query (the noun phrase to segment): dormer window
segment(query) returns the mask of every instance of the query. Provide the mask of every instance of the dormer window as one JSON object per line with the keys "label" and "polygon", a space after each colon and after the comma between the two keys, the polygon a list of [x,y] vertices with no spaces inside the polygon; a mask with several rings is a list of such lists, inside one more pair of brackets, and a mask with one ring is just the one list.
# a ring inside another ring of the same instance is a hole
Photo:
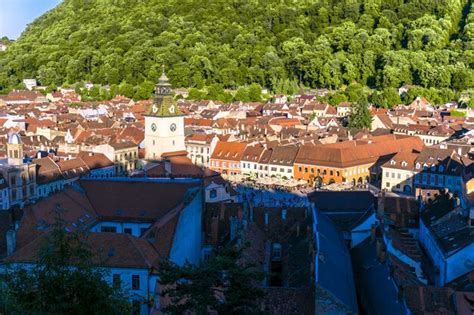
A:
{"label": "dormer window", "polygon": [[421,167],[420,163],[416,163],[416,169],[420,169]]}
{"label": "dormer window", "polygon": [[407,162],[406,161],[402,161],[401,165],[402,167],[406,167],[407,166]]}
{"label": "dormer window", "polygon": [[439,172],[443,172],[444,170],[444,166],[443,165],[439,165],[438,170],[439,168]]}
{"label": "dormer window", "polygon": [[396,164],[395,160],[391,160],[390,164],[391,162],[391,165],[395,165]]}

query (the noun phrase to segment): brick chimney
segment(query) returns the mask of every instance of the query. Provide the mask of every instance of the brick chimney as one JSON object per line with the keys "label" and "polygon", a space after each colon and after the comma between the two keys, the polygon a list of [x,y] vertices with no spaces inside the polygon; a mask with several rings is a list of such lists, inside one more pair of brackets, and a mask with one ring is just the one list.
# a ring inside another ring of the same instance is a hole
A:
{"label": "brick chimney", "polygon": [[216,244],[218,243],[219,233],[219,219],[217,216],[213,216],[211,219],[211,242],[212,244]]}
{"label": "brick chimney", "polygon": [[372,242],[375,241],[376,235],[376,226],[375,224],[371,224],[371,240]]}
{"label": "brick chimney", "polygon": [[167,177],[172,175],[172,168],[171,161],[168,159],[166,159],[163,161],[164,165],[165,174]]}
{"label": "brick chimney", "polygon": [[9,256],[13,254],[15,252],[16,248],[16,232],[13,228],[9,230],[8,230],[6,234],[7,252],[7,256]]}
{"label": "brick chimney", "polygon": [[380,220],[382,220],[384,213],[385,194],[385,193],[386,192],[382,190],[378,195],[377,202],[377,218]]}

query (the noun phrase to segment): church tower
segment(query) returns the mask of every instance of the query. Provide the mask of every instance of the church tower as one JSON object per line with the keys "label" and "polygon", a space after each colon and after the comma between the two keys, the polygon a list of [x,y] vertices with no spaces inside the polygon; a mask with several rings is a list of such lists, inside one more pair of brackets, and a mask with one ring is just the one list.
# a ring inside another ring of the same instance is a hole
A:
{"label": "church tower", "polygon": [[145,160],[160,160],[163,153],[168,153],[172,152],[185,151],[184,115],[176,105],[171,94],[172,89],[164,70],[155,88],[155,99],[153,104],[146,109],[145,114]]}
{"label": "church tower", "polygon": [[13,133],[9,135],[7,144],[7,148],[8,164],[11,165],[17,165],[15,166],[23,165],[24,154],[23,151],[23,146],[20,135],[16,133]]}

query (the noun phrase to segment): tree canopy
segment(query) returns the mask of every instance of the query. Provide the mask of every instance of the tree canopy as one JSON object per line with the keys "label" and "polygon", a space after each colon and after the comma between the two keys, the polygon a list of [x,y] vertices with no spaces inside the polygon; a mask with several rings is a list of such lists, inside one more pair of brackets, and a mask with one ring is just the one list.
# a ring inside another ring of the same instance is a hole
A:
{"label": "tree canopy", "polygon": [[348,117],[348,126],[351,128],[365,128],[370,129],[372,122],[372,116],[369,109],[368,104],[367,98],[362,94],[357,101],[351,108],[350,113]]}
{"label": "tree canopy", "polygon": [[160,282],[166,289],[161,294],[170,299],[172,303],[164,308],[166,312],[172,314],[183,314],[189,312],[199,314],[207,314],[210,309],[222,314],[253,314],[258,313],[258,300],[264,296],[264,292],[259,287],[259,283],[263,278],[263,274],[255,270],[253,265],[242,263],[241,258],[242,250],[231,247],[223,247],[210,260],[198,266],[187,264],[180,266],[165,260],[160,266],[159,272]]}
{"label": "tree canopy", "polygon": [[63,222],[58,220],[51,233],[45,238],[44,246],[38,255],[37,262],[32,268],[20,268],[16,266],[11,266],[7,273],[0,276],[0,313],[10,314],[129,314],[131,309],[124,292],[109,285],[104,279],[103,270],[96,268],[92,262],[94,254],[85,241],[85,235],[79,232],[69,233],[65,231]]}
{"label": "tree canopy", "polygon": [[132,96],[141,97],[148,92],[146,82],[156,82],[160,75],[162,63],[166,65],[172,84],[176,87],[193,87],[201,89],[218,83],[223,89],[235,89],[257,83],[276,92],[282,93],[293,90],[300,85],[311,87],[339,88],[355,82],[385,92],[405,84],[419,85],[424,88],[448,89],[458,91],[472,88],[474,81],[473,63],[474,15],[470,0],[433,1],[429,0],[350,0],[304,1],[208,0],[205,5],[198,0],[64,0],[55,8],[31,23],[21,37],[0,57],[0,91],[16,87],[24,78],[35,77],[44,85],[91,81],[95,84],[121,86],[128,84],[134,87],[145,85],[142,89],[135,88]]}

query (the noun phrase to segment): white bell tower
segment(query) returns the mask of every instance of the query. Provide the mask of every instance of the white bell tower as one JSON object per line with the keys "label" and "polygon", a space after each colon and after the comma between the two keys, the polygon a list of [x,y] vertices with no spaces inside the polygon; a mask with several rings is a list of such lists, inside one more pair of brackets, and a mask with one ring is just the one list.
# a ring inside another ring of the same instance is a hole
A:
{"label": "white bell tower", "polygon": [[163,153],[167,153],[185,151],[184,115],[175,104],[171,91],[171,86],[165,73],[164,70],[155,89],[155,99],[154,104],[149,107],[145,113],[145,160],[160,160]]}

